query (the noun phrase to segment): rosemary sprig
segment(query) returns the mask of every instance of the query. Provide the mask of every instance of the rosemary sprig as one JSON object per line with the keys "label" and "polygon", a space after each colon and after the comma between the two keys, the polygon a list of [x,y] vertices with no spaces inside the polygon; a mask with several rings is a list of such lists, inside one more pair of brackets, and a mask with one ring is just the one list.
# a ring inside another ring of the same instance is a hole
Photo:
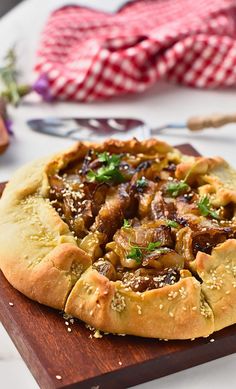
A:
{"label": "rosemary sprig", "polygon": [[18,85],[17,80],[18,76],[17,65],[17,60],[14,46],[13,48],[9,49],[4,59],[4,65],[0,69],[0,78],[3,85],[5,89],[1,93],[1,97],[3,97],[7,102],[12,103],[16,107],[19,103],[21,98],[30,92],[30,87],[26,85]]}

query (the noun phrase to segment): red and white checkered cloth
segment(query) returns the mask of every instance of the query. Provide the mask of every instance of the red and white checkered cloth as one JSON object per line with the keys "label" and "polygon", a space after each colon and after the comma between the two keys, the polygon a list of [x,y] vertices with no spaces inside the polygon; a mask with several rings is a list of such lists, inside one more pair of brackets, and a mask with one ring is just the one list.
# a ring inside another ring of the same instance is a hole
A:
{"label": "red and white checkered cloth", "polygon": [[164,79],[196,87],[236,86],[236,0],[139,0],[127,4],[117,14],[110,14],[78,6],[67,6],[56,11],[51,15],[43,32],[35,69],[38,75],[46,74],[49,79],[51,94],[55,99],[89,101],[132,92],[139,92],[143,91],[160,79]]}

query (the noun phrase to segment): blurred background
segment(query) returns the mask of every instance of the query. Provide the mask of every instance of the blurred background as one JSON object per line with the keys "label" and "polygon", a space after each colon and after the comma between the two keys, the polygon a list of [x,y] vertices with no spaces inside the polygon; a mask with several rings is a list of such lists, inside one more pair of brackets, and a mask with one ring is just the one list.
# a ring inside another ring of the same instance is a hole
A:
{"label": "blurred background", "polygon": [[1,0],[0,5],[0,17],[2,16],[12,8],[21,2],[23,0]]}

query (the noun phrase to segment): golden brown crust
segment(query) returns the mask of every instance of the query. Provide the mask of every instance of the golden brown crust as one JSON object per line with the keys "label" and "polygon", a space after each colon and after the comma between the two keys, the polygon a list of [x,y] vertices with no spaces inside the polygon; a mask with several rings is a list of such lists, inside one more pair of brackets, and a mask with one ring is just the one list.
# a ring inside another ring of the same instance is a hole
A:
{"label": "golden brown crust", "polygon": [[187,160],[179,164],[176,171],[176,178],[184,180],[187,176],[187,182],[191,184],[194,180],[198,180],[199,184],[199,195],[211,195],[211,201],[214,206],[224,206],[232,202],[236,204],[236,171],[232,168],[229,165],[226,161],[219,157],[210,158],[204,157],[192,158],[194,157],[186,157]]}
{"label": "golden brown crust", "polygon": [[236,303],[235,305],[236,297],[236,239],[231,239],[213,249],[213,251],[211,255],[199,252],[197,256],[194,264],[197,272],[203,281],[202,286],[202,290],[214,314],[214,325],[216,331],[233,324],[236,322]]}
{"label": "golden brown crust", "polygon": [[[0,202],[0,268],[13,286],[32,299],[55,308],[62,309],[94,327],[107,332],[123,334],[130,334],[147,337],[175,339],[186,339],[209,335],[214,331],[236,322],[235,293],[236,240],[232,239],[225,242],[214,249],[211,256],[203,253],[198,253],[196,260],[191,265],[203,280],[202,284],[186,272],[182,271],[183,278],[174,284],[141,293],[134,292],[125,287],[120,281],[110,281],[92,268],[90,255],[78,247],[76,240],[65,223],[49,202],[49,189],[48,175],[56,173],[73,161],[85,156],[90,146],[100,152],[105,150],[114,153],[131,152],[151,155],[156,153],[165,154],[170,153],[173,160],[182,158],[172,147],[163,142],[152,139],[141,143],[134,139],[126,142],[114,140],[110,140],[101,145],[86,142],[77,144],[70,150],[56,156],[36,162],[18,171],[7,187]],[[184,179],[191,169],[188,179],[189,183],[197,177],[201,185],[199,188],[200,194],[211,193],[216,204],[236,203],[236,174],[221,158],[192,158],[184,157],[175,174],[178,179]],[[217,277],[221,274],[225,282],[224,288],[216,289],[209,287],[214,280],[215,272]]]}
{"label": "golden brown crust", "polygon": [[49,160],[47,159],[35,163],[21,169],[18,172],[5,189],[0,204],[0,267],[6,277],[13,286],[32,299],[55,308],[64,309],[66,298],[77,278],[71,269],[72,263],[81,263],[84,271],[92,262],[87,254],[77,247],[76,241],[66,225],[49,203],[47,195],[49,189],[45,171]]}
{"label": "golden brown crust", "polygon": [[107,332],[122,334],[129,334],[146,337],[174,339],[186,339],[201,336],[207,336],[214,331],[214,324],[212,311],[201,294],[201,287],[199,282],[195,278],[191,277],[184,278],[175,284],[166,286],[157,290],[153,290],[138,294],[125,288],[120,282],[111,282],[105,277],[90,268],[82,276],[77,282],[69,296],[65,309],[66,312],[80,318],[92,326]]}

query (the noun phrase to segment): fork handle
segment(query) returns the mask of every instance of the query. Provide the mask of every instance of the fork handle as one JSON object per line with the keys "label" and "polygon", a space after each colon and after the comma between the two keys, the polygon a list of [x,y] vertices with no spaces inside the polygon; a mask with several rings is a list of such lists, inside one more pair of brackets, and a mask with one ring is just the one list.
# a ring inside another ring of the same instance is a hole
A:
{"label": "fork handle", "polygon": [[208,116],[203,116],[191,117],[187,122],[187,128],[192,131],[197,131],[212,127],[215,128],[219,128],[227,124],[234,123],[236,123],[236,113],[234,114],[224,114],[226,115],[220,114],[215,114]]}

